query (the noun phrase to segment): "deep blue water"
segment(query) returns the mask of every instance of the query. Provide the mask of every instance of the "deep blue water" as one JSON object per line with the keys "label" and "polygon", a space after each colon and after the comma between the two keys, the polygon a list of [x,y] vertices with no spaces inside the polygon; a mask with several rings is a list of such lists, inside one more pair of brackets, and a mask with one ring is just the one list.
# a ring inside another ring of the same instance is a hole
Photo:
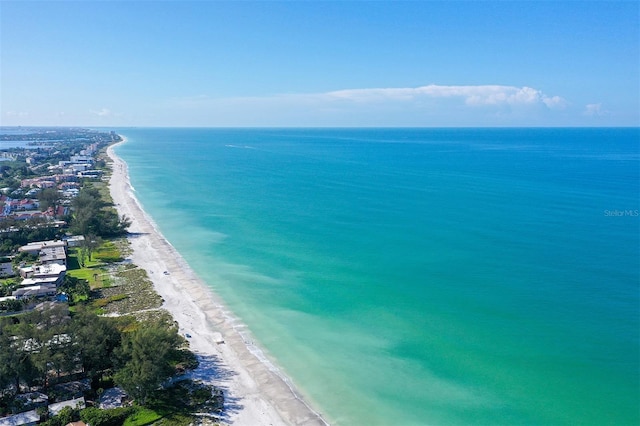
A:
{"label": "deep blue water", "polygon": [[485,424],[640,424],[639,290],[640,264],[640,129],[120,129],[130,141],[116,150],[128,164],[137,196],[167,238],[244,323],[301,390],[328,419],[340,425]]}

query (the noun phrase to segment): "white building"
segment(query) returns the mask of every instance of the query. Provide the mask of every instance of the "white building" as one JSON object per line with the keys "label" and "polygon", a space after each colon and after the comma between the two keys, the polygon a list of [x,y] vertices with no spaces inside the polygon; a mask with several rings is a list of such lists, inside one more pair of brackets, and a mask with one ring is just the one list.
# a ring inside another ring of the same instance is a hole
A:
{"label": "white building", "polygon": [[21,252],[28,252],[35,255],[39,255],[40,251],[43,249],[48,248],[61,247],[66,248],[66,242],[61,240],[51,240],[49,241],[44,241],[32,242],[26,245],[19,248],[18,251]]}
{"label": "white building", "polygon": [[37,297],[54,296],[57,292],[57,287],[54,285],[33,285],[29,286],[21,287],[13,292],[12,296],[18,299],[33,297]]}
{"label": "white building", "polygon": [[67,407],[84,409],[86,405],[85,406],[85,401],[84,397],[83,397],[73,399],[52,404],[48,405],[49,412],[52,416],[57,415],[63,408]]}
{"label": "white building", "polygon": [[30,411],[29,411],[2,418],[0,418],[0,426],[28,426],[35,425],[39,422],[40,418],[35,409]]}
{"label": "white building", "polygon": [[21,277],[25,278],[42,279],[44,278],[58,280],[62,281],[62,280],[66,274],[67,266],[56,263],[48,263],[46,264],[34,265],[26,267],[20,268],[20,273]]}

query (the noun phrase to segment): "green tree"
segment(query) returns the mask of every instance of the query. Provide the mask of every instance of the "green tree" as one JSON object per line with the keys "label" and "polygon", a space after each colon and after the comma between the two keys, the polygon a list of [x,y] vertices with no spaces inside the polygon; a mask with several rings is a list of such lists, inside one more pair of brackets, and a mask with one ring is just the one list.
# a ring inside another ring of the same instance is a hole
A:
{"label": "green tree", "polygon": [[72,202],[72,206],[73,210],[71,228],[74,233],[82,235],[96,234],[98,223],[98,216],[103,204],[100,199],[100,194],[96,189],[89,187],[82,189]]}
{"label": "green tree", "polygon": [[140,405],[144,405],[147,401],[158,389],[162,382],[169,378],[175,371],[172,362],[182,340],[175,329],[168,329],[165,325],[145,325],[125,336],[121,350],[121,356],[125,361],[124,367],[119,370],[114,377],[115,382],[129,393]]}
{"label": "green tree", "polygon": [[121,345],[121,336],[114,323],[111,319],[100,317],[86,309],[80,309],[74,316],[73,320],[72,331],[74,346],[79,357],[84,372],[90,375],[92,378],[100,374],[105,370],[113,366],[113,352]]}
{"label": "green tree", "polygon": [[83,245],[86,247],[89,260],[90,262],[92,259],[92,254],[101,246],[103,242],[102,238],[94,234],[88,234],[83,241]]}
{"label": "green tree", "polygon": [[68,308],[64,305],[51,305],[35,310],[28,315],[28,323],[23,327],[24,335],[29,337],[27,348],[30,352],[31,358],[40,375],[40,378],[46,390],[48,384],[49,371],[53,368],[59,376],[62,370],[70,369],[73,365],[69,359],[71,343],[69,333],[69,323]]}
{"label": "green tree", "polygon": [[88,407],[80,412],[80,418],[86,423],[92,426],[121,426],[125,421],[127,417],[133,413],[135,409],[132,407],[123,407],[106,410],[102,410],[95,407]]}
{"label": "green tree", "polygon": [[115,210],[100,199],[100,193],[94,188],[90,187],[88,188],[83,188],[76,198],[75,197],[72,203],[73,210],[72,219],[70,227],[73,233],[86,236],[95,235],[103,237],[111,237],[123,235],[131,222],[125,217],[120,218]]}
{"label": "green tree", "polygon": [[46,421],[39,424],[42,426],[65,426],[70,423],[80,420],[80,410],[76,408],[68,407],[63,407],[58,414],[50,418]]}
{"label": "green tree", "polygon": [[41,211],[46,211],[50,206],[55,208],[60,205],[61,195],[56,188],[46,188],[41,191],[37,194],[37,198],[39,202],[39,206]]}
{"label": "green tree", "polygon": [[90,292],[90,287],[87,280],[81,279],[76,278],[69,275],[65,275],[63,282],[59,287],[60,291],[66,293],[69,298],[69,303],[73,304],[75,299],[76,301],[79,296],[89,296]]}
{"label": "green tree", "polygon": [[16,365],[15,352],[16,352],[11,334],[9,330],[10,323],[7,321],[2,321],[0,324],[0,392],[19,381]]}
{"label": "green tree", "polygon": [[0,389],[10,389],[13,394],[19,392],[21,382],[29,385],[33,384],[40,375],[31,357],[32,352],[31,350],[30,327],[26,320],[14,325],[13,322],[8,318],[2,322],[0,329]]}
{"label": "green tree", "polygon": [[127,230],[131,223],[131,221],[125,216],[119,217],[116,211],[112,209],[99,211],[99,220],[97,228],[98,234],[107,237],[117,237],[126,234]]}
{"label": "green tree", "polygon": [[7,312],[14,312],[21,311],[23,307],[23,303],[19,300],[14,300],[16,299],[12,300],[8,300],[0,302],[0,312],[4,311]]}
{"label": "green tree", "polygon": [[12,267],[17,274],[19,268],[24,264],[25,265],[33,263],[38,259],[38,256],[27,252],[21,252],[12,258]]}

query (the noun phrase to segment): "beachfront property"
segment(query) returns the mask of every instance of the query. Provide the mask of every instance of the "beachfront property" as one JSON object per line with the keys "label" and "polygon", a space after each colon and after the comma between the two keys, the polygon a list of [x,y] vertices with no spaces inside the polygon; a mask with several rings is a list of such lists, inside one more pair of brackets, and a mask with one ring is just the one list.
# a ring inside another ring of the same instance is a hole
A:
{"label": "beachfront property", "polygon": [[111,409],[116,408],[123,407],[125,403],[130,399],[127,393],[122,389],[118,387],[113,387],[105,390],[99,398],[99,408],[104,409]]}
{"label": "beachfront property", "polygon": [[54,240],[50,241],[45,241],[33,242],[23,246],[18,249],[19,252],[25,252],[39,257],[39,261],[42,265],[55,263],[62,265],[66,265],[67,247],[67,242],[63,240]]}
{"label": "beachfront property", "polygon": [[23,394],[17,395],[15,399],[21,408],[21,411],[26,411],[38,408],[39,407],[43,407],[48,405],[49,399],[47,395],[40,392],[29,392]]}
{"label": "beachfront property", "polygon": [[85,237],[81,235],[71,235],[73,236],[63,237],[63,240],[67,242],[67,247],[71,248],[80,246],[85,241]]}
{"label": "beachfront property", "polygon": [[33,242],[19,248],[18,252],[24,252],[29,253],[38,257],[38,264],[21,267],[18,274],[24,279],[19,283],[19,288],[13,291],[11,295],[17,299],[34,298],[53,296],[57,293],[57,290],[64,280],[67,271],[66,254],[67,242],[60,240],[55,240],[51,241],[45,241]]}
{"label": "beachfront property", "polygon": [[47,407],[51,416],[57,415],[63,408],[67,407],[74,408],[78,408],[82,409],[86,407],[86,403],[84,397],[76,398],[64,401],[51,404]]}
{"label": "beachfront property", "polygon": [[[28,394],[18,395],[17,399],[26,399],[27,403],[29,398],[35,394],[40,395],[39,399],[42,403],[35,405],[38,407],[47,406],[49,414],[52,416],[59,414],[62,409],[66,407],[77,408],[85,408],[86,404],[84,397],[68,400],[47,405],[48,398],[46,395],[34,392]],[[35,408],[26,411],[2,418],[0,418],[0,426],[23,426],[36,425],[40,420],[40,416]]]}
{"label": "beachfront property", "polygon": [[102,177],[103,173],[101,170],[88,170],[84,171],[78,172],[78,177],[82,178],[86,178],[97,179]]}
{"label": "beachfront property", "polygon": [[26,412],[20,413],[2,418],[0,418],[0,426],[27,426],[36,425],[40,420],[40,416],[35,409]]}
{"label": "beachfront property", "polygon": [[13,290],[12,296],[18,300],[30,298],[38,298],[43,297],[54,296],[57,292],[57,287],[54,285],[30,285],[28,286],[21,287],[14,291]]}
{"label": "beachfront property", "polygon": [[93,164],[94,160],[92,156],[88,155],[74,155],[70,157],[70,163],[73,164]]}
{"label": "beachfront property", "polygon": [[20,268],[20,274],[23,278],[20,287],[38,286],[51,287],[56,288],[61,285],[66,274],[66,265],[51,263],[52,264],[37,265]]}
{"label": "beachfront property", "polygon": [[66,272],[66,265],[53,262],[55,263],[47,263],[22,267],[19,270],[20,276],[25,279],[52,279],[61,282]]}

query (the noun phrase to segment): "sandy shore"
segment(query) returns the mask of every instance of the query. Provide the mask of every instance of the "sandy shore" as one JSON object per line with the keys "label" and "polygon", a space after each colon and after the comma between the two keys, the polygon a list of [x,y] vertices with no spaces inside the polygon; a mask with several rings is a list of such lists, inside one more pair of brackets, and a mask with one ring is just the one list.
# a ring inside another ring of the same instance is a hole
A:
{"label": "sandy shore", "polygon": [[194,377],[225,389],[225,413],[222,420],[227,424],[252,426],[271,425],[326,425],[325,421],[305,403],[287,379],[272,363],[267,360],[243,327],[222,304],[218,297],[212,293],[156,228],[151,220],[141,208],[134,195],[130,184],[126,163],[114,154],[112,145],[107,152],[114,162],[110,186],[111,194],[119,214],[127,216],[132,221],[129,239],[133,249],[132,262],[146,270],[156,289],[164,300],[164,306],[178,323],[182,334],[188,334],[191,348],[200,360],[200,367],[193,373]]}

